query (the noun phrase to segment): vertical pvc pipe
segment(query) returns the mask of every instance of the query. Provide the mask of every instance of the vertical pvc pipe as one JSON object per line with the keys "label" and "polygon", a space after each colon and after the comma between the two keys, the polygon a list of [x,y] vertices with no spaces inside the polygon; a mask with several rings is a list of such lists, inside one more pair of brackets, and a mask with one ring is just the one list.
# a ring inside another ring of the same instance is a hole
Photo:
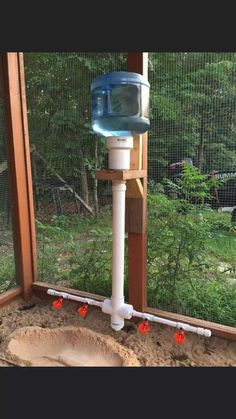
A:
{"label": "vertical pvc pipe", "polygon": [[112,294],[111,301],[112,305],[111,326],[113,329],[117,331],[122,329],[124,325],[124,320],[117,314],[118,310],[124,303],[124,266],[125,234],[125,197],[126,185],[125,181],[113,181],[112,189],[113,193],[113,211],[112,222],[113,234],[112,257]]}

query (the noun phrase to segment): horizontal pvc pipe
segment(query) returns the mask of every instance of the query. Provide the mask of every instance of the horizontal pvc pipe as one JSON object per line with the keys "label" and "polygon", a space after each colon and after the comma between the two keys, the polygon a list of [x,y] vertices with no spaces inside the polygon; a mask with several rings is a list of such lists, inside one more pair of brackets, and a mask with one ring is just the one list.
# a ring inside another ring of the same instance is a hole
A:
{"label": "horizontal pvc pipe", "polygon": [[179,329],[183,329],[183,330],[198,334],[206,337],[210,337],[212,333],[209,329],[206,329],[198,327],[192,326],[188,324],[180,322],[177,322],[163,318],[152,315],[145,313],[140,312],[133,310],[132,314],[135,318],[136,317],[159,323]]}
{"label": "horizontal pvc pipe", "polygon": [[[151,321],[162,324],[179,329],[183,329],[184,331],[188,331],[199,335],[207,337],[211,337],[212,333],[211,330],[193,326],[182,322],[177,322],[163,318],[159,317],[146,313],[139,312],[135,310],[131,310],[132,306],[127,304],[123,304],[125,309],[127,305],[127,310],[122,310],[121,311],[122,307],[120,307],[119,312],[119,316],[121,317],[123,311],[123,318],[129,318],[134,317],[141,318],[145,320]],[[104,302],[100,302],[89,298],[76,296],[72,294],[57,291],[52,289],[48,289],[47,294],[68,299],[85,303],[103,308]],[[107,311],[112,314],[112,306],[113,305],[109,304],[110,308]],[[108,304],[108,300],[105,300],[107,306]]]}
{"label": "horizontal pvc pipe", "polygon": [[64,299],[68,299],[81,302],[100,307],[102,307],[103,303],[89,298],[77,296],[64,292],[60,292],[52,289],[48,289],[47,292],[47,294],[64,298]]}

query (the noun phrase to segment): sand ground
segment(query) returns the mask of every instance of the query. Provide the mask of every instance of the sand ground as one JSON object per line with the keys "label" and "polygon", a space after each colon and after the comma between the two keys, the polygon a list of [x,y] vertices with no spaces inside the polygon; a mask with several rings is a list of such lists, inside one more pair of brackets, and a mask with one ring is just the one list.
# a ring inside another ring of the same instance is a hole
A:
{"label": "sand ground", "polygon": [[[35,326],[52,329],[68,326],[79,326],[96,332],[100,334],[104,337],[111,337],[125,349],[131,350],[136,356],[141,366],[169,366],[173,367],[182,366],[190,366],[194,367],[199,366],[236,366],[236,342],[216,337],[206,338],[199,336],[190,333],[186,334],[186,340],[182,346],[177,345],[173,339],[173,333],[176,331],[172,328],[152,323],[150,331],[148,335],[141,335],[137,330],[137,326],[134,322],[127,321],[123,330],[115,333],[110,327],[110,320],[109,316],[102,313],[100,309],[94,307],[90,307],[87,317],[84,319],[78,316],[75,310],[77,306],[73,303],[69,301],[65,301],[62,310],[56,312],[51,306],[51,300],[44,300],[34,297],[29,303],[25,304],[23,300],[18,300],[5,307],[0,310],[0,358],[7,358],[6,346],[9,339],[9,335],[20,328],[27,326]],[[0,359],[0,366],[10,366],[10,365]]]}

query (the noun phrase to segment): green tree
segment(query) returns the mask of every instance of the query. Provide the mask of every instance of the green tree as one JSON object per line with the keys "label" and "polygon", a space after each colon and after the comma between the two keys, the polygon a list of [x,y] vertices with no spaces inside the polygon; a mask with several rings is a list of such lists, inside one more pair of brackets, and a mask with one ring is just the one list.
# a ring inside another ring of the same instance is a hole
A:
{"label": "green tree", "polygon": [[54,169],[58,170],[64,178],[77,183],[84,201],[88,204],[90,188],[92,190],[94,166],[101,165],[105,155],[105,148],[102,141],[97,142],[99,150],[95,151],[95,136],[91,129],[90,83],[97,75],[124,67],[126,58],[124,54],[100,53],[55,53],[24,53],[29,126],[31,144],[35,144]]}
{"label": "green tree", "polygon": [[208,172],[213,169],[218,170],[232,169],[236,164],[236,128],[235,124],[236,96],[235,78],[236,74],[236,53],[150,53],[149,58],[149,78],[151,86],[151,118],[150,145],[150,173],[157,173],[157,180],[166,175],[166,169],[170,160],[177,160],[187,156],[193,157],[196,165],[202,172]]}

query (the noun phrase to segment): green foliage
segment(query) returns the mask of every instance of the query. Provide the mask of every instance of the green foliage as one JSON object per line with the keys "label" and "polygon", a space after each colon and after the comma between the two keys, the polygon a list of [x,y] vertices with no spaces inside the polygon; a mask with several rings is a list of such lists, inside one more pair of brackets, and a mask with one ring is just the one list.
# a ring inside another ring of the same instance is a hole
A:
{"label": "green foliage", "polygon": [[98,294],[107,296],[111,295],[111,256],[112,258],[111,249],[111,237],[104,236],[104,232],[93,230],[91,233],[91,238],[88,242],[82,243],[76,246],[72,246],[71,250],[72,250],[69,260],[70,269],[69,278],[72,284],[75,289],[82,289],[88,292],[94,292],[95,289]]}
{"label": "green foliage", "polygon": [[[230,214],[222,214],[208,209],[204,206],[189,205],[187,213],[183,209],[184,200],[171,200],[160,194],[155,196],[150,195],[148,199],[149,211],[148,248],[148,301],[151,306],[165,309],[213,321],[218,321],[226,324],[235,325],[236,313],[236,284],[230,280],[235,277],[236,243],[235,233],[231,232]],[[232,270],[232,276],[226,271],[219,270],[220,264],[224,264]]]}
{"label": "green foliage", "polygon": [[[70,247],[71,251],[71,255],[69,258],[70,271],[68,277],[72,285],[76,289],[81,289],[85,291],[94,293],[95,292],[100,295],[110,296],[112,291],[112,241],[111,230],[108,235],[107,230],[99,229],[93,230],[90,231],[91,239],[85,242],[75,246],[73,245]],[[125,265],[125,296],[127,299],[127,262]],[[126,262],[127,260],[127,253],[126,255]]]}
{"label": "green foliage", "polygon": [[208,176],[203,174],[194,166],[184,161],[183,168],[183,173],[181,177],[176,182],[182,196],[187,202],[193,202],[203,204],[207,201],[214,199],[211,193],[212,187],[216,188],[219,187],[221,182]]}
{"label": "green foliage", "polygon": [[[149,216],[147,272],[148,270],[148,302],[152,306],[227,324],[235,325],[235,290],[236,286],[233,280],[235,276],[236,244],[236,237],[233,231],[229,213],[218,213],[205,205],[193,205],[179,199],[173,200],[169,199],[162,193],[148,195]],[[54,218],[54,226],[49,226],[38,223],[39,251],[39,263],[40,279],[44,281],[62,283],[67,286],[93,293],[107,296],[111,295],[112,238],[111,223],[111,214],[106,210],[99,219],[91,217],[69,219],[65,217]],[[128,299],[127,278],[127,246],[126,248],[125,278],[125,294]],[[156,188],[153,183],[150,187],[156,192]],[[219,269],[221,264],[225,269]]]}
{"label": "green foliage", "polygon": [[[172,201],[163,196],[153,196],[149,202],[149,206],[151,213],[149,224],[149,229],[148,268],[150,284],[154,292],[160,281],[166,283],[171,284],[170,293],[171,293],[170,304],[175,300],[175,292],[178,282],[185,278],[193,277],[199,275],[205,265],[205,242],[209,234],[208,225],[200,214],[190,212],[186,215],[182,215],[182,206],[180,202]],[[155,210],[155,218],[151,216]]]}
{"label": "green foliage", "polygon": [[6,255],[4,255],[4,254],[0,256],[0,294],[5,292],[12,288],[16,285],[15,276],[15,269],[14,254]]}
{"label": "green foliage", "polygon": [[174,159],[179,160],[186,156],[191,156],[198,167],[199,163],[199,146],[202,145],[203,157],[202,171],[207,174],[212,170],[225,170],[234,168],[236,164],[236,143],[235,120],[236,98],[235,78],[236,72],[236,53],[192,53],[149,53],[149,79],[151,87],[151,128],[149,132],[149,172],[159,183],[165,175],[167,164]]}
{"label": "green foliage", "polygon": [[[82,177],[86,176],[93,189],[94,169],[100,167],[104,164],[105,148],[102,141],[98,141],[97,157],[94,152],[95,137],[91,127],[90,85],[95,76],[111,71],[116,65],[122,69],[125,65],[126,57],[125,53],[97,53],[54,52],[50,53],[25,53],[24,55],[29,127],[31,144],[34,144],[54,169],[59,172],[64,179],[82,182]],[[80,167],[83,162],[85,169]],[[45,173],[37,174],[43,177]]]}
{"label": "green foliage", "polygon": [[68,281],[73,287],[93,292],[99,293],[101,289],[106,293],[111,286],[111,278],[109,271],[111,268],[111,225],[109,213],[106,209],[100,215],[99,220],[94,217],[74,217],[73,219],[65,216],[53,217],[52,224],[44,224],[37,220],[38,252],[38,268],[40,280],[46,282],[55,282]]}

